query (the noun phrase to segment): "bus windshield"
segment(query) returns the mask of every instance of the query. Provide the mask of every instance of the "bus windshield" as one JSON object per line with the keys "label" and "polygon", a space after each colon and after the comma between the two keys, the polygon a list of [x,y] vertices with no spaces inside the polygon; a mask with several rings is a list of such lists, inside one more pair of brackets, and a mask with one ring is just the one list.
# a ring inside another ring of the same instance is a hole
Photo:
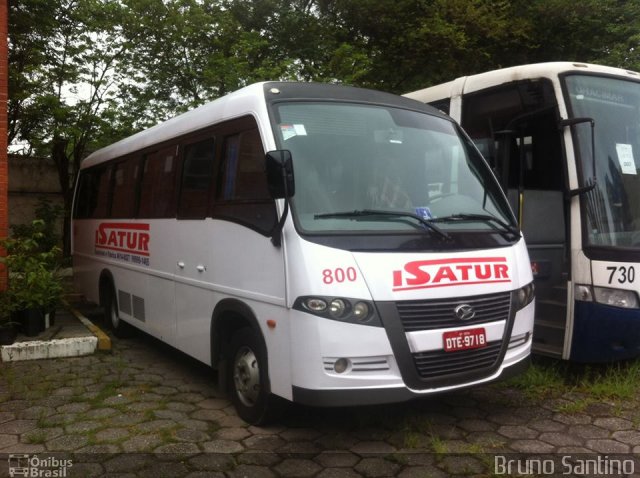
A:
{"label": "bus windshield", "polygon": [[[596,188],[586,195],[583,204],[587,225],[587,244],[593,246],[640,248],[640,126],[640,83],[607,77],[580,75],[569,75],[565,79],[572,117],[589,117],[595,120]],[[577,156],[584,186],[590,184],[593,173],[592,168],[591,139],[588,124],[575,126]]]}
{"label": "bus windshield", "polygon": [[291,150],[296,181],[296,192],[291,204],[297,225],[305,233],[333,233],[366,232],[399,233],[448,232],[513,230],[513,218],[496,181],[481,156],[453,122],[437,116],[391,107],[351,103],[323,102],[292,102],[276,104],[274,130],[279,149]]}

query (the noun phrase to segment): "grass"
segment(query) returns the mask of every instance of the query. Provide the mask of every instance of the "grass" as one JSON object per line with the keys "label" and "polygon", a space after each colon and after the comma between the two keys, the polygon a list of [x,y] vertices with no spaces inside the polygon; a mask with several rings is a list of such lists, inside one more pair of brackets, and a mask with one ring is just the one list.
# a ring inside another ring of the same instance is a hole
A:
{"label": "grass", "polygon": [[435,435],[431,435],[429,439],[429,446],[432,451],[437,455],[441,455],[445,454],[449,452],[449,448],[445,440],[442,440],[439,436]]}
{"label": "grass", "polygon": [[606,401],[619,411],[622,404],[635,400],[640,393],[640,360],[610,364],[600,364],[592,365],[574,364],[543,359],[535,359],[533,364],[525,373],[506,382],[495,385],[500,388],[506,388],[517,389],[529,400],[535,404],[551,398],[562,398],[569,397],[573,402],[559,405],[556,411],[572,414],[584,412],[592,404]]}
{"label": "grass", "polygon": [[32,432],[27,435],[25,441],[29,444],[43,444],[45,443],[47,439],[47,435],[44,431],[40,430],[37,430]]}
{"label": "grass", "polygon": [[595,400],[588,398],[582,398],[572,402],[560,405],[554,410],[564,414],[576,414],[584,412],[592,403],[595,403]]}
{"label": "grass", "polygon": [[524,394],[527,399],[538,402],[548,398],[559,396],[571,390],[571,388],[566,382],[566,371],[564,365],[558,362],[549,362],[545,361],[535,363],[524,373],[509,380],[495,385],[501,388],[514,388],[519,390]]}
{"label": "grass", "polygon": [[586,367],[578,384],[578,389],[583,392],[587,393],[596,400],[633,400],[637,395],[640,390],[640,361],[635,361],[631,362],[621,363],[611,365],[604,367]]}
{"label": "grass", "polygon": [[124,382],[118,381],[113,381],[108,383],[100,390],[96,396],[88,401],[92,408],[103,406],[103,402],[108,398],[119,395],[117,389],[124,385]]}

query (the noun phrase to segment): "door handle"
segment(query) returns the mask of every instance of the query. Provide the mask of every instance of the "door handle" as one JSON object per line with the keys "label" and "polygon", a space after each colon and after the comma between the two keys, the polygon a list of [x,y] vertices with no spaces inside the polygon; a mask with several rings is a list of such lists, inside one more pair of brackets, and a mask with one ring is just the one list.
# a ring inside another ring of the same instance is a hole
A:
{"label": "door handle", "polygon": [[202,272],[206,271],[206,266],[200,264],[196,266],[196,269],[199,271],[197,272]]}
{"label": "door handle", "polygon": [[177,265],[180,269],[184,269],[185,265],[186,264],[182,261],[178,261],[177,264]]}

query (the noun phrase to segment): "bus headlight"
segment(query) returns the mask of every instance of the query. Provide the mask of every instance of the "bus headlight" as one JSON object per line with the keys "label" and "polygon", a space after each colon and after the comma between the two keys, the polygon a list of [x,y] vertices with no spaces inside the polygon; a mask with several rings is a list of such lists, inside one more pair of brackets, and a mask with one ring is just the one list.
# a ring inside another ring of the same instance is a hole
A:
{"label": "bus headlight", "polygon": [[339,319],[343,317],[347,311],[347,306],[344,300],[339,298],[332,300],[329,307],[329,311],[330,315],[334,318]]}
{"label": "bus headlight", "polygon": [[294,303],[293,308],[297,310],[312,314],[324,318],[357,324],[367,325],[381,327],[382,324],[377,314],[374,306],[371,302],[358,299],[352,299],[340,297],[329,297],[307,296],[297,298]]}
{"label": "bus headlight", "polygon": [[586,285],[576,285],[574,289],[574,296],[575,300],[587,302],[594,302],[615,307],[628,308],[640,308],[640,302],[637,293],[631,290],[616,289],[601,287],[593,287]]}
{"label": "bus headlight", "polygon": [[365,321],[369,318],[370,312],[369,307],[366,302],[359,301],[355,304],[353,308],[353,317],[359,321]]}
{"label": "bus headlight", "polygon": [[523,287],[514,291],[515,299],[515,307],[517,311],[523,308],[533,301],[535,296],[535,290],[534,283],[532,282]]}
{"label": "bus headlight", "polygon": [[317,298],[310,298],[305,302],[305,306],[311,311],[318,312],[322,312],[326,310],[328,306],[325,300]]}
{"label": "bus headlight", "polygon": [[596,302],[612,306],[626,308],[639,308],[638,296],[635,291],[628,290],[614,289],[599,287],[594,287],[594,297]]}

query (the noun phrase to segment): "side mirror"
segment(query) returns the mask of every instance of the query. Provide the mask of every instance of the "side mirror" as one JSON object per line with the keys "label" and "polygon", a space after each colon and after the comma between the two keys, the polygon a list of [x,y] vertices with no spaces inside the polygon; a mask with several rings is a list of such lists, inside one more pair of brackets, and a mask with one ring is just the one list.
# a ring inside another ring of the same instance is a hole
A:
{"label": "side mirror", "polygon": [[564,119],[559,122],[559,127],[561,130],[567,127],[573,127],[579,124],[589,123],[591,135],[592,171],[592,176],[586,180],[587,184],[588,185],[567,191],[570,197],[571,197],[589,192],[595,188],[597,184],[597,175],[595,149],[595,119],[588,117],[577,117],[579,118]]}
{"label": "side mirror", "polygon": [[287,150],[274,150],[266,153],[266,170],[269,193],[273,199],[289,198],[294,196],[295,192],[295,186],[292,157],[291,152]]}

